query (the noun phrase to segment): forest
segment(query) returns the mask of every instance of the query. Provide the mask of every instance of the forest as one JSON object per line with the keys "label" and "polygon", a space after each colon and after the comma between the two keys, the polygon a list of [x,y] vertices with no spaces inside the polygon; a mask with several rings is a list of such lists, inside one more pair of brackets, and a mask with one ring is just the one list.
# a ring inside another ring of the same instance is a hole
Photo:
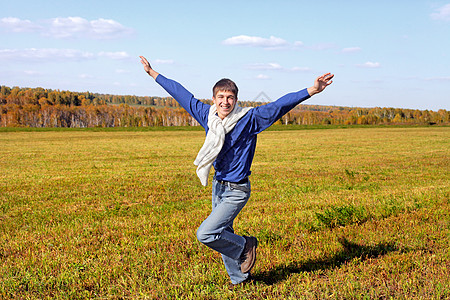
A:
{"label": "forest", "polygon": [[[171,97],[158,97],[102,94],[87,92],[76,92],[55,90],[40,88],[31,88],[9,87],[2,85],[0,89],[0,127],[69,127],[74,128],[97,127],[139,127],[162,126],[198,126],[198,122],[194,119]],[[450,111],[442,109],[437,111],[396,108],[365,108],[330,106],[308,105],[300,104],[276,122],[285,125],[293,124],[302,125],[317,125],[321,124],[342,125],[409,125],[450,125]],[[240,106],[249,106],[253,107],[266,104],[261,102],[240,101]],[[201,98],[201,101],[211,104],[211,100]]]}

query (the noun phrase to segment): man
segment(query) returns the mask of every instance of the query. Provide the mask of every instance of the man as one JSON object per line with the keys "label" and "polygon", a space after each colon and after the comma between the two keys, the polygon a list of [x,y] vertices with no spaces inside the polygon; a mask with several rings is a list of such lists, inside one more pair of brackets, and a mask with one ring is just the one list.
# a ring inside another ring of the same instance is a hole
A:
{"label": "man", "polygon": [[238,89],[235,83],[228,79],[221,79],[213,88],[213,105],[204,104],[198,100],[180,84],[163,76],[155,71],[144,57],[140,56],[145,71],[152,77],[185,109],[204,127],[207,134],[204,144],[195,160],[194,164],[198,166],[197,173],[203,186],[207,186],[210,167],[214,166],[215,172],[212,184],[212,212],[203,222],[197,230],[197,237],[199,241],[222,254],[224,264],[231,281],[234,285],[251,281],[250,271],[255,264],[256,258],[257,238],[250,236],[240,236],[235,234],[233,228],[233,221],[245,205],[250,197],[250,169],[256,147],[257,135],[270,126],[298,104],[314,95],[323,91],[332,81],[333,75],[328,73],[318,77],[312,87],[293,93],[287,94],[276,101],[256,108],[242,108],[237,105],[238,95]]}

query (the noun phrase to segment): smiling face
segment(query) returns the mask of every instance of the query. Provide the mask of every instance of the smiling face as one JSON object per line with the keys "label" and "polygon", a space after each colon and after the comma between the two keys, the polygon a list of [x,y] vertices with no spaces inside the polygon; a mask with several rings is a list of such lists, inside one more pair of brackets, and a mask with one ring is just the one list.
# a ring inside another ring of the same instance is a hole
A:
{"label": "smiling face", "polygon": [[213,95],[213,101],[216,106],[218,115],[222,120],[232,112],[236,104],[237,100],[237,98],[233,92],[227,91],[218,91],[214,97]]}
{"label": "smiling face", "polygon": [[216,83],[213,88],[213,101],[216,106],[218,115],[222,120],[232,112],[235,106],[237,101],[238,89],[237,85],[231,80],[226,78],[223,78]]}

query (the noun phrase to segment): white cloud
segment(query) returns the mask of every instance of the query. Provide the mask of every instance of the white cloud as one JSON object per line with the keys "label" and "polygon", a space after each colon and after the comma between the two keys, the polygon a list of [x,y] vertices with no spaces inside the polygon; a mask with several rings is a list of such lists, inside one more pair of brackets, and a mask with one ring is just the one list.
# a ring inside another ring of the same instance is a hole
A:
{"label": "white cloud", "polygon": [[46,61],[76,61],[92,59],[96,56],[92,53],[71,49],[64,49],[46,48],[42,49],[30,48],[28,49],[0,49],[0,60],[9,60],[30,61],[35,62]]}
{"label": "white cloud", "polygon": [[29,20],[23,20],[16,18],[12,17],[8,17],[6,18],[2,18],[0,21],[0,27],[4,27],[7,31],[16,32],[33,32],[39,30],[40,28],[38,25],[34,24]]}
{"label": "white cloud", "polygon": [[95,59],[100,57],[104,57],[109,59],[118,60],[129,59],[130,57],[127,52],[123,51],[115,52],[100,52],[96,54],[89,52],[72,49],[67,49],[45,48],[40,49],[32,48],[26,49],[0,49],[0,60],[35,62],[45,62],[68,61],[79,61]]}
{"label": "white cloud", "polygon": [[173,64],[174,62],[174,60],[169,60],[171,59],[165,60],[161,59],[157,59],[153,61],[155,62],[153,63],[160,64]]}
{"label": "white cloud", "polygon": [[100,57],[104,57],[116,60],[125,59],[129,58],[130,57],[127,52],[123,51],[118,51],[120,52],[99,52],[98,55]]}
{"label": "white cloud", "polygon": [[450,21],[450,4],[447,4],[437,9],[437,12],[435,12],[430,15],[432,19],[437,20],[439,20]]}
{"label": "white cloud", "polygon": [[257,70],[281,70],[282,68],[280,64],[276,63],[258,63],[254,64],[248,65],[248,69]]}
{"label": "white cloud", "polygon": [[359,47],[350,47],[346,48],[343,48],[342,51],[344,53],[349,53],[360,52],[362,49]]}
{"label": "white cloud", "polygon": [[30,70],[29,70],[25,70],[24,73],[29,76],[34,76],[41,75],[44,74],[38,71]]}
{"label": "white cloud", "polygon": [[269,50],[277,50],[284,49],[292,50],[307,49],[317,51],[327,50],[337,47],[332,43],[320,43],[315,45],[309,46],[305,45],[302,41],[298,41],[290,42],[278,37],[270,36],[270,38],[265,38],[256,36],[240,35],[238,36],[234,36],[223,41],[222,40],[222,44],[232,46],[245,46],[258,47],[263,48]]}
{"label": "white cloud", "polygon": [[95,77],[89,74],[81,74],[80,73],[79,78],[84,79],[90,79]]}
{"label": "white cloud", "polygon": [[270,36],[270,38],[265,38],[254,36],[242,35],[238,35],[240,36],[235,36],[227,39],[223,41],[223,44],[228,45],[233,45],[248,46],[268,48],[280,47],[287,46],[288,42],[284,39],[273,36]]}
{"label": "white cloud", "polygon": [[382,65],[378,62],[371,62],[369,61],[363,64],[359,64],[357,65],[358,67],[369,68],[378,68]]}
{"label": "white cloud", "polygon": [[301,71],[302,72],[306,71],[310,71],[311,69],[307,67],[300,67],[286,68],[277,63],[257,63],[255,64],[251,64],[247,66],[247,69],[254,70],[259,70],[270,71],[275,70],[284,71],[297,72]]}
{"label": "white cloud", "polygon": [[446,76],[448,77],[434,77],[424,79],[427,81],[432,81],[445,82],[450,81],[450,76]]}
{"label": "white cloud", "polygon": [[116,71],[115,72],[119,74],[123,74],[132,73],[128,70],[120,69],[116,69]]}
{"label": "white cloud", "polygon": [[270,77],[266,75],[262,74],[258,74],[256,77],[256,79],[265,80],[270,79]]}
{"label": "white cloud", "polygon": [[66,38],[73,37],[77,35],[80,35],[89,31],[89,21],[79,17],[71,17],[67,18],[55,18],[49,21],[48,20],[49,28],[48,26],[49,31],[43,32],[43,35],[49,36],[57,38]]}
{"label": "white cloud", "polygon": [[134,31],[113,20],[100,18],[100,19],[90,21],[80,17],[54,18],[36,22],[33,22],[29,20],[23,20],[12,17],[0,19],[0,27],[3,27],[6,31],[15,32],[36,32],[44,36],[56,38],[79,38],[102,39],[111,39],[120,38],[133,33]]}
{"label": "white cloud", "polygon": [[49,33],[47,35],[57,38],[82,38],[105,39],[110,39],[119,38],[127,35],[133,33],[133,30],[122,25],[114,20],[101,18],[96,20],[89,21],[80,17],[69,17],[67,18],[55,18],[50,21]]}
{"label": "white cloud", "polygon": [[107,36],[112,37],[119,34],[119,35],[124,34],[131,33],[131,29],[127,28],[121,24],[116,21],[110,19],[106,19],[100,18],[101,19],[91,21],[90,23],[92,32],[100,36],[106,35]]}

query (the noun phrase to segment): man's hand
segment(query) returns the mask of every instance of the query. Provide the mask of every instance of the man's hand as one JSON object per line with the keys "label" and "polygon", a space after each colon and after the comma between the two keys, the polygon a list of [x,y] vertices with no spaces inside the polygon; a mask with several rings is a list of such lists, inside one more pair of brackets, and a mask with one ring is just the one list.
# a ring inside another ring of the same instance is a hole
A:
{"label": "man's hand", "polygon": [[150,64],[145,57],[141,56],[140,55],[142,65],[144,66],[144,70],[152,77],[156,80],[156,77],[160,74],[153,70]]}
{"label": "man's hand", "polygon": [[307,89],[308,92],[310,96],[314,96],[313,95],[321,92],[329,85],[334,81],[330,80],[334,77],[334,74],[327,73],[323,75],[318,77],[315,81],[313,86]]}

